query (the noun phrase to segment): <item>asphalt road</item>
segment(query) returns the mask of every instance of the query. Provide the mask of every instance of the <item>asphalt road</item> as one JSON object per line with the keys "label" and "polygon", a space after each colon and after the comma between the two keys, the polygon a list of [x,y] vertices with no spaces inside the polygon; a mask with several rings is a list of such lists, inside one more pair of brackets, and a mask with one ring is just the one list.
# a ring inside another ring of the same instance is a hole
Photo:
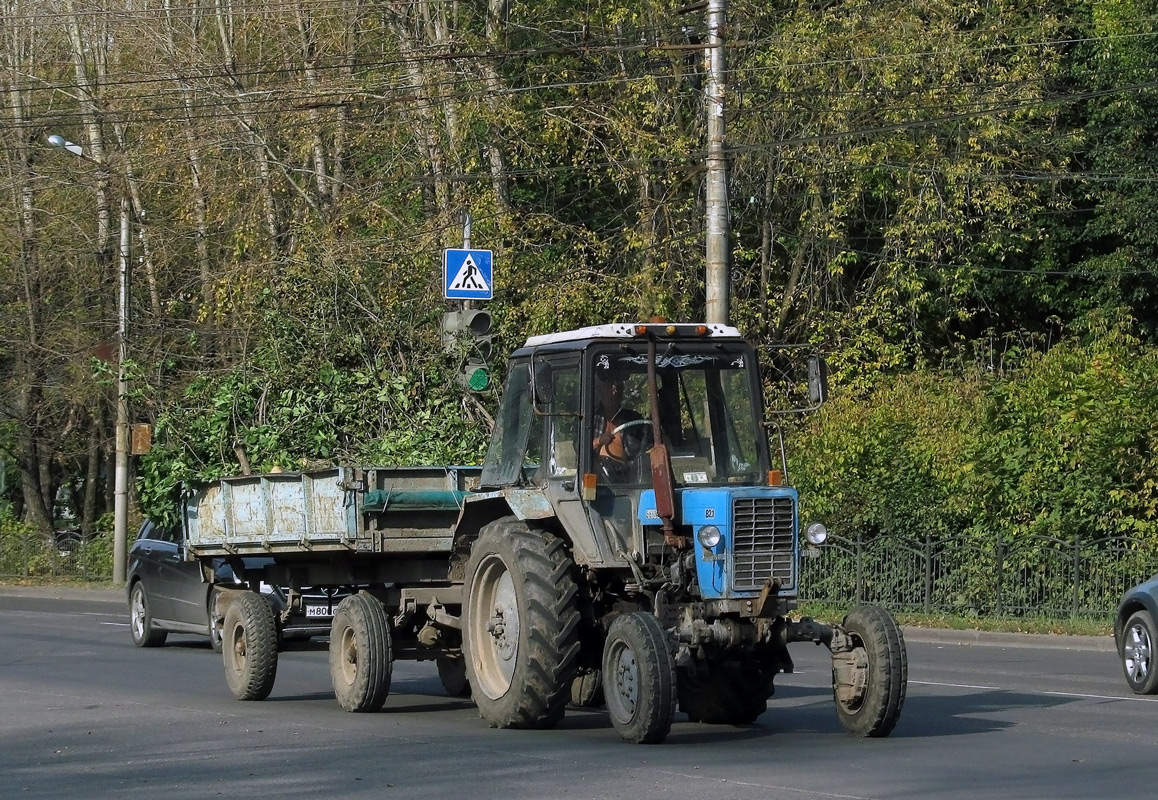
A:
{"label": "asphalt road", "polygon": [[344,713],[333,700],[323,646],[283,652],[272,696],[261,703],[234,702],[225,685],[219,656],[197,637],[172,636],[164,649],[134,649],[119,596],[0,590],[0,797],[157,798],[255,797],[302,798],[744,798],[808,800],[823,798],[1142,798],[1152,793],[1157,776],[1158,704],[1129,694],[1109,640],[908,632],[910,683],[903,716],[891,738],[859,741],[843,734],[832,706],[826,650],[810,645],[795,645],[796,673],[780,677],[769,710],[755,725],[737,728],[677,722],[664,746],[624,746],[600,711],[571,711],[555,731],[501,731],[487,728],[470,702],[445,698],[431,663],[398,662],[385,710],[368,716]]}

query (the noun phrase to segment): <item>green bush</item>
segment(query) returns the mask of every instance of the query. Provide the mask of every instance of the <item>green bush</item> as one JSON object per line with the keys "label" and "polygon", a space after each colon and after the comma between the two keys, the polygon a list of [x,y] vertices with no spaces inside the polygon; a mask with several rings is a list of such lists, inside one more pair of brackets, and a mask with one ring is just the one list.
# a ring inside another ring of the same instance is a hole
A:
{"label": "green bush", "polygon": [[895,377],[864,398],[836,396],[796,435],[791,454],[795,479],[805,504],[805,515],[826,519],[831,529],[854,535],[903,534],[923,542],[927,534],[938,536],[963,529],[975,510],[971,499],[979,479],[973,459],[979,424],[979,409],[989,383],[984,376],[959,377],[919,371]]}
{"label": "green bush", "polygon": [[31,562],[42,549],[43,537],[37,534],[28,526],[13,518],[9,510],[5,510],[0,516],[0,575],[21,576],[28,574]]}
{"label": "green bush", "polygon": [[[794,478],[802,496],[805,517],[824,519],[835,534],[861,543],[885,536],[937,554],[940,604],[984,614],[997,606],[996,584],[1002,580],[1002,605],[1022,610],[1102,606],[1125,586],[1147,577],[1158,559],[1158,498],[1156,494],[1158,423],[1158,350],[1140,344],[1127,325],[1095,317],[1082,337],[1065,340],[1044,353],[1029,355],[1014,373],[1002,376],[977,370],[958,372],[926,370],[886,378],[864,396],[839,395],[803,426],[792,448]],[[936,543],[953,540],[949,546],[974,555],[962,558],[936,549]],[[1074,577],[1074,549],[1091,574]]]}

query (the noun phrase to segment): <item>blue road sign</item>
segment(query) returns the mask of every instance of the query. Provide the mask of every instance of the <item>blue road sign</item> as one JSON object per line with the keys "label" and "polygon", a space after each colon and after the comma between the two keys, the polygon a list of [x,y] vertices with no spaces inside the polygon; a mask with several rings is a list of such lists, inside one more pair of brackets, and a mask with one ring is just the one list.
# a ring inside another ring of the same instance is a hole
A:
{"label": "blue road sign", "polygon": [[473,300],[489,300],[493,298],[492,250],[483,250],[447,249],[444,254],[444,297],[448,299]]}

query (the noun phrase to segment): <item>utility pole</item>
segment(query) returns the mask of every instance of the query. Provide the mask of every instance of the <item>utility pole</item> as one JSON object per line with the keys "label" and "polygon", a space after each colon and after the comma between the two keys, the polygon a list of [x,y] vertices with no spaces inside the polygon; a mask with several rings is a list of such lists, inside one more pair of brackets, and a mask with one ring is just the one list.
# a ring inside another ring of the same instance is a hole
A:
{"label": "utility pole", "polygon": [[128,359],[128,328],[129,320],[131,252],[130,200],[127,186],[122,193],[121,202],[118,289],[118,356],[115,451],[113,583],[119,586],[126,582],[129,490],[129,431],[128,388],[126,366]]}
{"label": "utility pole", "polygon": [[[472,218],[469,210],[463,211],[463,250],[470,250],[471,246],[471,234]],[[474,310],[474,303],[470,300],[464,300],[462,306],[463,310]]]}
{"label": "utility pole", "polygon": [[706,104],[708,138],[706,164],[707,175],[706,198],[706,322],[727,324],[729,311],[729,263],[730,247],[727,187],[727,164],[724,150],[725,128],[724,106],[725,86],[725,62],[723,32],[726,22],[725,0],[708,0],[708,43],[706,54],[708,65]]}

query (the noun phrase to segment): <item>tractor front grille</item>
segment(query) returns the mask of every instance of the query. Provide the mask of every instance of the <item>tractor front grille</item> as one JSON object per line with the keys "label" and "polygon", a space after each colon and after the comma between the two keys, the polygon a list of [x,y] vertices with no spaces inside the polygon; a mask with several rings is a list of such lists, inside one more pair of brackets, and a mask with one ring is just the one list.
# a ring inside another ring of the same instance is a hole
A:
{"label": "tractor front grille", "polygon": [[768,579],[778,582],[782,589],[796,589],[796,566],[794,532],[795,501],[789,497],[753,497],[733,499],[733,588],[738,591],[761,590]]}

